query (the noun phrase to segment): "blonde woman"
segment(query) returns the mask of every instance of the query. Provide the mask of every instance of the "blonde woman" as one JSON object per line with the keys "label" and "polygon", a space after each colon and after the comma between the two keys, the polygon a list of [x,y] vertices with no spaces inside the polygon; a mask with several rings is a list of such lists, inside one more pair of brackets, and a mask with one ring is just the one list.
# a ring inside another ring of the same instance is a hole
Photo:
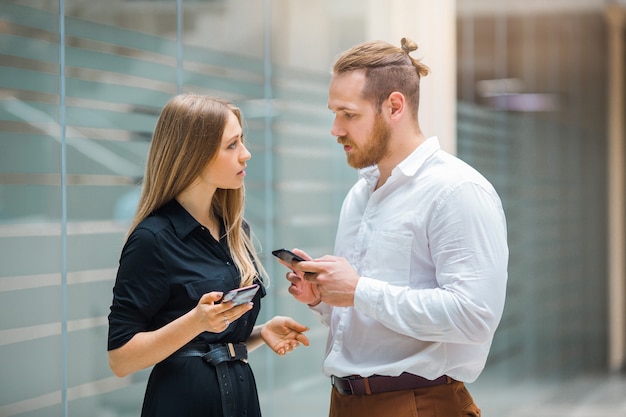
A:
{"label": "blonde woman", "polygon": [[[120,259],[109,320],[108,350],[110,367],[117,376],[124,376],[154,365],[147,385],[142,411],[143,417],[166,416],[261,416],[260,408],[253,374],[247,362],[247,352],[265,343],[281,356],[301,344],[308,345],[307,328],[287,317],[275,317],[264,324],[255,326],[267,280],[252,243],[249,229],[243,218],[245,167],[251,155],[244,145],[241,112],[229,102],[200,95],[183,94],[172,98],[164,107],[157,123],[149,152],[141,199]],[[222,302],[223,293],[255,284],[260,288],[250,303]]]}

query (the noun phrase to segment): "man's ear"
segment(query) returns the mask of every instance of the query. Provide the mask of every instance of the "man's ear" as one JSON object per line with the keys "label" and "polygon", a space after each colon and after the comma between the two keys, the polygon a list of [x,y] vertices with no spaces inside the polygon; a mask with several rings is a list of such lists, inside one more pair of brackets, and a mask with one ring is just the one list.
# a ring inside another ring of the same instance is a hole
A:
{"label": "man's ear", "polygon": [[388,101],[389,109],[391,118],[396,118],[402,115],[405,110],[405,98],[403,94],[399,92],[392,92],[389,96]]}

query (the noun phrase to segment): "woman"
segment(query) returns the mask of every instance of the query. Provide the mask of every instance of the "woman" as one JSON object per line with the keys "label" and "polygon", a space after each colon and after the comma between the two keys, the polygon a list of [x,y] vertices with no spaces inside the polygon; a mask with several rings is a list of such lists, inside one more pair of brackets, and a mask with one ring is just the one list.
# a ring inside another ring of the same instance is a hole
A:
{"label": "woman", "polygon": [[[142,411],[143,417],[164,416],[261,416],[253,373],[247,362],[247,352],[265,343],[281,356],[300,344],[309,345],[308,339],[303,333],[307,328],[287,317],[275,317],[263,325],[255,326],[267,280],[252,243],[248,226],[243,219],[245,166],[251,156],[244,144],[241,111],[228,102],[204,96],[184,94],[172,98],[165,106],[157,123],[149,153],[140,202],[121,255],[109,320],[109,365],[116,376],[124,376],[155,364],[147,385]],[[250,303],[219,302],[228,290],[259,283],[260,289]]]}

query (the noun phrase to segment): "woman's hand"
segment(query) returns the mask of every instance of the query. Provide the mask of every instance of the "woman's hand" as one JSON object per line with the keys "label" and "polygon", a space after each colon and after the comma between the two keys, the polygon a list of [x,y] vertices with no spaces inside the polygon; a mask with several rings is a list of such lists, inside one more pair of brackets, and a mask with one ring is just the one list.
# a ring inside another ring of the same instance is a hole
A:
{"label": "woman's hand", "polygon": [[252,303],[247,303],[236,306],[231,302],[217,303],[222,297],[224,293],[218,292],[211,292],[203,295],[195,308],[195,314],[199,321],[203,331],[208,331],[214,333],[220,333],[226,330],[230,324],[238,319],[253,307]]}
{"label": "woman's hand", "polygon": [[227,329],[230,324],[239,318],[253,307],[251,302],[234,307],[233,302],[217,303],[222,297],[222,292],[212,292],[203,295],[197,305],[187,313],[171,322],[156,330],[136,333],[125,345],[108,352],[110,367],[116,375],[122,377],[160,362],[169,356],[202,332],[207,331],[215,333],[220,333]]}
{"label": "woman's hand", "polygon": [[266,323],[261,330],[261,336],[266,344],[279,355],[283,356],[290,351],[298,347],[300,343],[309,346],[309,338],[302,333],[310,329],[289,317],[276,316]]}

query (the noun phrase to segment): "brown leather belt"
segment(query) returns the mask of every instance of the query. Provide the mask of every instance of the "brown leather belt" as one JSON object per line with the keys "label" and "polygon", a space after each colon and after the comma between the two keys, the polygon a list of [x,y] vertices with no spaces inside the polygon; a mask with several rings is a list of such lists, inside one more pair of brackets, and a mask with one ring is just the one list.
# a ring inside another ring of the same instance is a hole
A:
{"label": "brown leather belt", "polygon": [[403,373],[396,377],[375,375],[370,377],[363,377],[357,376],[343,377],[331,376],[331,383],[341,394],[348,395],[367,395],[386,392],[420,388],[449,383],[452,379],[445,375],[432,380],[427,379],[410,373]]}

